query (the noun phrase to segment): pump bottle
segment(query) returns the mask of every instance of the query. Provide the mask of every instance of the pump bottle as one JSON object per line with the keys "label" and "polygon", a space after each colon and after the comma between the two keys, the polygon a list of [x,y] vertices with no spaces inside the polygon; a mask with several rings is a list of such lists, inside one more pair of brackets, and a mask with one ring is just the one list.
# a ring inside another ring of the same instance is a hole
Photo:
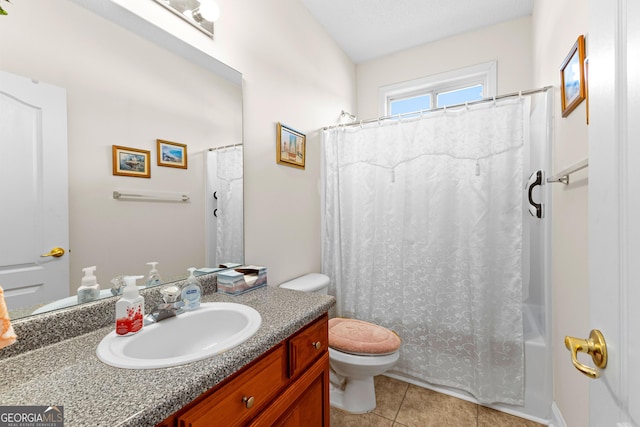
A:
{"label": "pump bottle", "polygon": [[147,265],[151,265],[152,267],[150,271],[146,281],[145,284],[147,287],[161,284],[162,283],[162,279],[157,269],[157,266],[158,262],[153,261],[155,262],[148,262]]}
{"label": "pump bottle", "polygon": [[182,288],[181,294],[182,300],[184,303],[184,310],[194,310],[200,308],[201,292],[201,288],[193,273],[196,269],[192,267],[188,269],[190,274]]}
{"label": "pump bottle", "polygon": [[124,278],[126,286],[123,291],[123,295],[116,303],[115,311],[116,313],[116,334],[124,336],[134,334],[138,332],[143,328],[144,318],[144,298],[139,295],[136,284],[136,280],[143,278],[145,276],[127,276]]}
{"label": "pump bottle", "polygon": [[95,275],[93,274],[96,268],[95,266],[91,266],[82,269],[84,273],[84,276],[81,281],[81,284],[78,289],[77,294],[77,300],[79,304],[95,300],[99,298],[100,287],[98,283]]}

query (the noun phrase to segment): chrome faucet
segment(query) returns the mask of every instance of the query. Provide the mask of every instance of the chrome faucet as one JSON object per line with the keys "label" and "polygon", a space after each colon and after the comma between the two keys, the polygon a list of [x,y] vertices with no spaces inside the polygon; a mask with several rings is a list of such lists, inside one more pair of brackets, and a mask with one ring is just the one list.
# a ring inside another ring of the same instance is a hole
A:
{"label": "chrome faucet", "polygon": [[123,290],[125,286],[124,275],[120,275],[118,276],[117,276],[111,280],[112,287],[111,288],[111,293],[115,296],[121,295]]}
{"label": "chrome faucet", "polygon": [[180,288],[175,285],[169,285],[161,290],[162,298],[165,303],[161,303],[146,316],[144,322],[145,326],[151,324],[156,323],[168,318],[176,316],[183,313],[184,301],[179,300],[180,294]]}

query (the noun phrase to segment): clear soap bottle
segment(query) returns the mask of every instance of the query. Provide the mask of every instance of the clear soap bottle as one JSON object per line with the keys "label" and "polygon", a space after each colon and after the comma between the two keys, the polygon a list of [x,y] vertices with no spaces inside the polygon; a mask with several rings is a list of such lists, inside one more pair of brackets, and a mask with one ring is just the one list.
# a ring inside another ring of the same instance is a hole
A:
{"label": "clear soap bottle", "polygon": [[155,262],[148,262],[147,265],[151,265],[152,267],[145,283],[145,286],[149,287],[150,286],[158,285],[162,283],[162,279],[157,269],[157,266],[158,262],[153,261]]}
{"label": "clear soap bottle", "polygon": [[78,289],[77,294],[77,299],[78,303],[82,303],[91,301],[95,300],[99,298],[100,286],[97,282],[96,276],[93,274],[96,268],[95,266],[83,268],[84,276],[81,281],[81,284]]}
{"label": "clear soap bottle", "polygon": [[200,308],[201,292],[201,288],[196,279],[193,273],[196,269],[192,267],[188,269],[190,274],[182,288],[181,295],[182,300],[184,303],[184,310],[194,310]]}

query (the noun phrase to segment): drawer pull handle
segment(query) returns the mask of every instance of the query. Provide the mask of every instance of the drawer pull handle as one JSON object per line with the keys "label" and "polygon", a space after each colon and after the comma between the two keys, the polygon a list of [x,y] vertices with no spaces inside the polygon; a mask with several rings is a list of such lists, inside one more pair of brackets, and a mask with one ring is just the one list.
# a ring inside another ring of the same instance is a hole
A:
{"label": "drawer pull handle", "polygon": [[254,404],[254,398],[253,396],[249,397],[244,396],[242,399],[242,401],[245,405],[247,409],[251,409]]}
{"label": "drawer pull handle", "polygon": [[322,346],[320,341],[315,341],[317,342],[313,342],[312,345],[316,350],[319,350]]}

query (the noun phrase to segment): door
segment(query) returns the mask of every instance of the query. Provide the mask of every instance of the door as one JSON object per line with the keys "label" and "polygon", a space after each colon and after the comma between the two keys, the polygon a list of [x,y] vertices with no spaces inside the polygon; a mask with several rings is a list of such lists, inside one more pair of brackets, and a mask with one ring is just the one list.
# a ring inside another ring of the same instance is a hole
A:
{"label": "door", "polygon": [[589,199],[590,319],[592,328],[601,330],[607,343],[609,358],[601,377],[590,382],[589,417],[591,426],[640,426],[640,284],[640,122],[640,56],[638,52],[640,48],[640,4],[624,0],[610,1],[592,0],[589,4],[591,17],[588,40],[590,116],[589,135]]}
{"label": "door", "polygon": [[[0,284],[5,292],[5,297],[9,310],[49,302],[69,295],[68,218],[68,196],[66,91],[60,88],[8,73],[0,71]],[[60,248],[49,256],[54,248]]]}

